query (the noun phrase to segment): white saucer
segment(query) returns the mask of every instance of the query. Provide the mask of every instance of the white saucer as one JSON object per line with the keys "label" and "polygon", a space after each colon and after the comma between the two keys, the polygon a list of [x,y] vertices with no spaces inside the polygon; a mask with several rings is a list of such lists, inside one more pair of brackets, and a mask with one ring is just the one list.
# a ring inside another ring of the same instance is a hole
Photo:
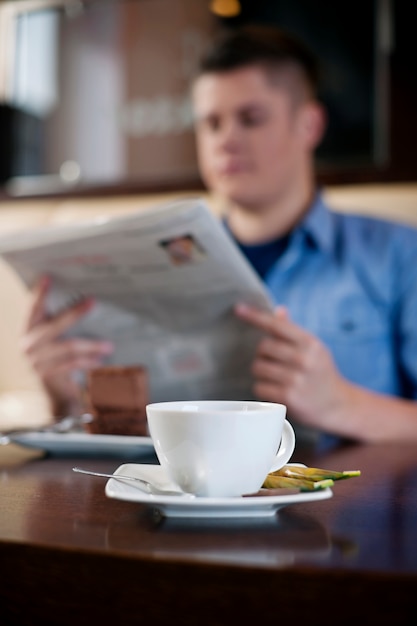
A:
{"label": "white saucer", "polygon": [[80,432],[59,433],[43,432],[20,433],[11,436],[10,440],[21,445],[42,450],[56,456],[107,456],[116,457],[120,459],[132,459],[154,454],[154,446],[150,437],[93,434]]}
{"label": "white saucer", "polygon": [[[148,494],[133,484],[112,478],[106,483],[105,492],[108,497],[133,502],[146,504],[156,509],[164,516],[189,518],[194,517],[233,518],[274,516],[278,509],[291,504],[327,499],[333,496],[331,488],[310,492],[285,493],[277,495],[263,495],[222,498],[206,498],[202,497],[190,498],[185,495],[160,495]],[[161,466],[148,464],[130,464],[122,464],[114,473],[115,476],[133,476],[151,481],[156,487],[163,489],[178,489],[170,480]]]}

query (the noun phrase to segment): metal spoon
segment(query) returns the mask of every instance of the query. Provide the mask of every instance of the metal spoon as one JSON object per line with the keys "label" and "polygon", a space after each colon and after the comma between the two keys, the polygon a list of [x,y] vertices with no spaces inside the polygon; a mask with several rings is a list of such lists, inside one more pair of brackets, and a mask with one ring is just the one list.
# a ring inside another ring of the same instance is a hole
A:
{"label": "metal spoon", "polygon": [[192,494],[186,493],[178,489],[179,490],[162,489],[157,487],[148,481],[134,476],[111,474],[96,472],[76,467],[72,467],[73,471],[79,473],[98,477],[111,478],[116,480],[129,481],[134,481],[141,490],[151,495],[158,495],[179,496],[191,498],[196,497]]}

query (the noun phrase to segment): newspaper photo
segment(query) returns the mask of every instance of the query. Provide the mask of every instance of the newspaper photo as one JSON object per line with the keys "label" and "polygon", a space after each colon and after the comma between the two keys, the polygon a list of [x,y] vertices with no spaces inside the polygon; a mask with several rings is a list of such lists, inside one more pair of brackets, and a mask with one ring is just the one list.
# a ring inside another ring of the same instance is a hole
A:
{"label": "newspaper photo", "polygon": [[114,351],[105,364],[131,365],[138,364],[148,368],[151,401],[203,399],[252,399],[250,367],[259,338],[259,332],[239,320],[233,312],[235,303],[243,302],[272,311],[272,303],[262,282],[233,241],[219,219],[201,199],[184,199],[119,217],[104,217],[85,223],[38,228],[0,238],[0,255],[14,270],[27,287],[31,288],[42,274],[51,277],[51,288],[47,305],[49,314],[54,314],[87,295],[96,299],[96,305],[71,331],[70,335],[106,339],[114,343]]}

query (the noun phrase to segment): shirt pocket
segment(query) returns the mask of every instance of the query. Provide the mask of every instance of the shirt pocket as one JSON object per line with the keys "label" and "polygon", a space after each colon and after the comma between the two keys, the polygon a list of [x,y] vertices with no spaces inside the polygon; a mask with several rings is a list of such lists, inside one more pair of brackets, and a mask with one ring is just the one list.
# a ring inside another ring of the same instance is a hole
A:
{"label": "shirt pocket", "polygon": [[359,296],[346,299],[328,309],[321,319],[317,334],[331,351],[336,364],[341,374],[353,382],[370,389],[384,393],[398,393],[398,379],[395,348],[389,312],[385,307],[377,305]]}
{"label": "shirt pocket", "polygon": [[390,334],[390,318],[388,309],[382,305],[377,305],[363,297],[358,295],[349,297],[326,308],[323,312],[323,316],[320,316],[320,330],[330,338],[340,341],[364,341],[373,339],[377,337],[386,336]]}

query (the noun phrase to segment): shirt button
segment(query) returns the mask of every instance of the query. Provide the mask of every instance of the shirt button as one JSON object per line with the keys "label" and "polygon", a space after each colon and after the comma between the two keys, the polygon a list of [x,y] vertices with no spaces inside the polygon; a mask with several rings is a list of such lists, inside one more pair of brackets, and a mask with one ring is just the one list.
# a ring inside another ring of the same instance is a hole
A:
{"label": "shirt button", "polygon": [[353,332],[351,331],[355,330],[356,326],[355,322],[352,320],[346,320],[342,322],[341,326],[342,330],[343,330],[347,332]]}

